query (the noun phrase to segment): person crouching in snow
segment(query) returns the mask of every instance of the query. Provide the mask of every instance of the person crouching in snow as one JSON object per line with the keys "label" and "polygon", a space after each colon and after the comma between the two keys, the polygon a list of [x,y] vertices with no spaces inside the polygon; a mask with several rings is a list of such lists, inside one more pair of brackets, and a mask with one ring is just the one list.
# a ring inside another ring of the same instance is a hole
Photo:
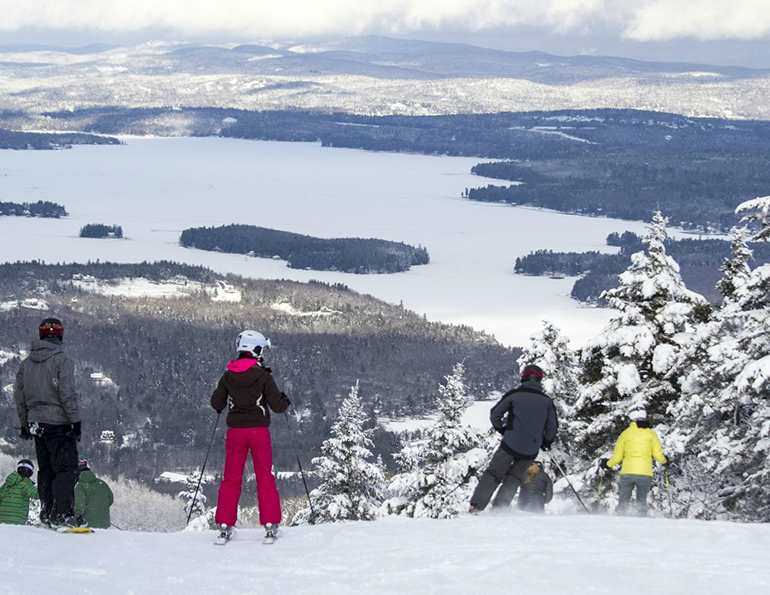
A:
{"label": "person crouching in snow", "polygon": [[38,492],[31,478],[34,471],[34,463],[28,459],[23,459],[18,462],[16,471],[11,473],[0,488],[0,523],[22,525],[27,523],[29,512],[29,500],[39,498]]}
{"label": "person crouching in snow", "polygon": [[600,470],[610,469],[622,462],[621,475],[619,485],[619,501],[616,511],[620,514],[626,514],[633,490],[636,489],[636,509],[641,516],[647,515],[647,497],[651,487],[653,474],[653,458],[663,465],[667,464],[667,460],[663,453],[661,443],[655,431],[650,428],[645,407],[639,403],[629,407],[628,416],[631,422],[628,428],[622,432],[616,443],[613,456],[609,459],[605,458],[600,460]]}
{"label": "person crouching in snow", "polygon": [[552,500],[553,496],[553,483],[550,477],[544,470],[542,463],[535,461],[526,471],[523,478],[517,503],[518,508],[525,511],[543,513],[546,504]]}
{"label": "person crouching in snow", "polygon": [[236,339],[237,359],[230,362],[211,397],[211,405],[219,414],[228,406],[226,445],[226,457],[223,480],[219,488],[215,520],[221,531],[220,538],[229,539],[237,518],[237,509],[242,487],[242,479],[247,456],[250,451],[256,477],[260,523],[265,526],[268,536],[273,536],[281,519],[280,499],[272,471],[272,448],[269,427],[271,419],[270,412],[283,413],[290,406],[290,401],[278,388],[271,374],[271,370],[264,365],[264,355],[271,342],[260,333],[252,330],[244,330]]}

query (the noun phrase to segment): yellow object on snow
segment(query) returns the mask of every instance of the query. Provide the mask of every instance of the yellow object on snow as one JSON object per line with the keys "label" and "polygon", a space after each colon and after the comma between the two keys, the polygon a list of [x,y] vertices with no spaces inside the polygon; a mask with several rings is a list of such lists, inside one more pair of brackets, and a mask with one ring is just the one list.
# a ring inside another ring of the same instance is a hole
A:
{"label": "yellow object on snow", "polygon": [[667,461],[663,453],[660,441],[656,433],[650,428],[639,428],[636,422],[632,422],[628,428],[622,432],[616,443],[613,456],[607,463],[607,467],[613,467],[622,461],[621,474],[630,474],[652,476],[653,472],[652,458],[664,465]]}

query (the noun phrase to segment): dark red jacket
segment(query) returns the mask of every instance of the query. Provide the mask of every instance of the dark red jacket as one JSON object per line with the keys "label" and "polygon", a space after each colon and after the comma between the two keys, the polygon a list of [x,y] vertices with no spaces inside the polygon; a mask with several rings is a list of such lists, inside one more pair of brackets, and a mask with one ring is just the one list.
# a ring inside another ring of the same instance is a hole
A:
{"label": "dark red jacket", "polygon": [[225,373],[221,378],[216,389],[211,396],[211,406],[218,411],[228,405],[227,425],[234,428],[255,427],[266,427],[270,425],[270,409],[276,413],[282,413],[289,407],[289,401],[277,387],[269,369],[261,367],[255,359],[245,358],[229,362]]}

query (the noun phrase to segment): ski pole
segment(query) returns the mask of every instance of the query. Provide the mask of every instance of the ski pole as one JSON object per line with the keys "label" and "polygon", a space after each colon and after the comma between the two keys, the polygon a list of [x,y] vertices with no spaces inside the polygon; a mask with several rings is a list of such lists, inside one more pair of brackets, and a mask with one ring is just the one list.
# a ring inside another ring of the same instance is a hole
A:
{"label": "ski pole", "polygon": [[590,511],[572,484],[564,471],[562,467],[557,460],[548,453],[549,458],[559,471],[564,478],[571,489],[582,506],[589,515],[592,513]]}
{"label": "ski pole", "polygon": [[670,518],[673,518],[673,512],[671,492],[670,485],[668,470],[664,470],[665,483],[667,492],[668,503],[669,507]]}
{"label": "ski pole", "polygon": [[187,524],[189,524],[200,487],[205,470],[207,462],[213,443],[215,435],[221,415],[221,411],[219,411],[216,420],[208,447],[194,495],[187,519]]}
{"label": "ski pole", "polygon": [[300,472],[310,509],[311,515],[311,524],[315,524],[315,514],[310,493],[303,468],[299,457],[295,439],[293,430],[289,419],[288,410],[285,410],[285,415],[291,438],[293,448]]}
{"label": "ski pole", "polygon": [[123,529],[117,525],[111,522],[111,527],[113,527],[121,531],[124,531],[124,529]]}

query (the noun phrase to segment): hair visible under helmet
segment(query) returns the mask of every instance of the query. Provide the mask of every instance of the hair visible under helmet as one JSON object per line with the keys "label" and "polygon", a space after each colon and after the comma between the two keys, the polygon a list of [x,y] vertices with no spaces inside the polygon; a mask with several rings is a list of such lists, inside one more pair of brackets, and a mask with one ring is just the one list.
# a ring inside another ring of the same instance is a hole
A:
{"label": "hair visible under helmet", "polygon": [[29,459],[21,459],[17,464],[17,472],[23,477],[30,478],[34,472],[34,463]]}
{"label": "hair visible under helmet", "polygon": [[236,340],[236,350],[240,353],[250,354],[256,358],[261,362],[264,356],[264,352],[271,347],[270,340],[260,333],[252,330],[245,330],[239,334]]}
{"label": "hair visible under helmet", "polygon": [[521,372],[521,382],[530,381],[535,380],[533,381],[542,382],[544,375],[543,370],[539,366],[535,365],[527,365]]}
{"label": "hair visible under helmet", "polygon": [[643,405],[639,404],[634,404],[629,408],[627,413],[628,417],[631,421],[636,422],[646,421],[647,417],[646,409]]}
{"label": "hair visible under helmet", "polygon": [[51,337],[57,337],[62,340],[64,331],[63,326],[60,320],[55,318],[47,318],[41,322],[38,328],[39,334],[39,338],[42,340]]}

